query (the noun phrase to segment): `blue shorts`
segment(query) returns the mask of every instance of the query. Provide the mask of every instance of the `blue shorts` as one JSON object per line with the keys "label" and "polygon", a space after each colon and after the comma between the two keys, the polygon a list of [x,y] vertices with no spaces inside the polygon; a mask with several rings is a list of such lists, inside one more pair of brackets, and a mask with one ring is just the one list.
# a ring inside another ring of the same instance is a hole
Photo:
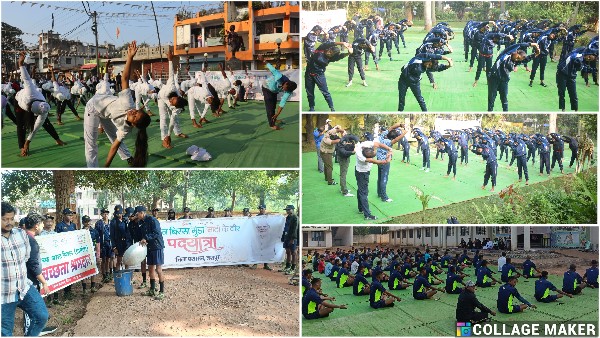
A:
{"label": "blue shorts", "polygon": [[294,240],[294,243],[291,245],[290,246],[289,241],[284,241],[283,244],[283,248],[288,249],[292,250],[290,251],[295,251],[297,247],[297,240]]}
{"label": "blue shorts", "polygon": [[380,300],[377,302],[370,302],[370,306],[375,309],[387,307],[393,307],[394,305],[394,303],[392,303],[388,305],[386,305],[385,300]]}
{"label": "blue shorts", "polygon": [[306,315],[304,317],[309,320],[313,319],[317,319],[321,318],[321,317],[318,311],[315,311],[314,313]]}
{"label": "blue shorts", "polygon": [[476,286],[481,287],[491,287],[492,285],[492,283],[491,282],[487,282],[485,283],[480,283],[476,284]]}
{"label": "blue shorts", "polygon": [[164,263],[164,251],[165,250],[161,249],[160,250],[156,250],[148,251],[147,254],[147,259],[146,264],[149,265],[163,265]]}
{"label": "blue shorts", "polygon": [[112,258],[114,257],[114,253],[110,245],[101,245],[100,256],[102,258]]}
{"label": "blue shorts", "polygon": [[538,301],[546,303],[550,303],[558,299],[557,295],[549,295],[549,296],[543,299],[538,299],[536,298]]}
{"label": "blue shorts", "polygon": [[417,300],[424,300],[428,298],[426,293],[424,292],[420,292],[422,293],[417,293],[413,294],[413,297]]}

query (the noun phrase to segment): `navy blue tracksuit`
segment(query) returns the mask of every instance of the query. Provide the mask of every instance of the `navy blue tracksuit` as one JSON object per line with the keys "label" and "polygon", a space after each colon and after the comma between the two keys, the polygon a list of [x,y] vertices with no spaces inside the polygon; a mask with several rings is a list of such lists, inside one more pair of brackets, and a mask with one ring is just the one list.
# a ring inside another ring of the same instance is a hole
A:
{"label": "navy blue tracksuit", "polygon": [[520,140],[510,141],[509,146],[512,150],[517,162],[519,180],[523,179],[522,178],[522,173],[524,173],[525,179],[527,181],[529,180],[526,155],[527,153],[527,147],[524,141]]}
{"label": "navy blue tracksuit", "polygon": [[[409,61],[407,65],[403,66],[401,74],[398,83],[399,98],[398,111],[404,111],[406,94],[408,88],[410,88],[418,103],[422,111],[428,111],[420,89],[420,84],[421,74],[428,70],[422,64],[428,61],[443,59],[441,55],[426,53],[428,54],[418,54]],[[431,71],[443,71],[449,68],[448,65],[438,65],[428,69]]]}
{"label": "navy blue tracksuit", "polygon": [[563,164],[562,159],[564,155],[564,142],[558,134],[554,135],[549,140],[549,142],[553,145],[553,149],[552,160],[551,169],[555,168],[554,167],[556,162],[558,162],[561,173],[563,170]]}
{"label": "navy blue tracksuit", "polygon": [[447,174],[448,176],[452,170],[455,177],[456,175],[456,171],[458,152],[456,147],[453,141],[448,139],[442,138],[438,141],[440,141],[444,142],[444,148],[440,150],[442,151],[440,152],[444,152],[448,154],[448,162]]}
{"label": "navy blue tracksuit", "polygon": [[569,166],[570,167],[574,164],[577,159],[578,153],[578,142],[576,137],[574,137],[562,136],[565,141],[568,142],[570,150],[571,150],[571,158]]}
{"label": "navy blue tracksuit", "polygon": [[569,95],[571,110],[578,111],[578,101],[576,85],[576,79],[579,71],[587,71],[591,72],[590,67],[585,64],[583,58],[583,54],[586,48],[578,48],[572,52],[565,58],[560,60],[558,66],[557,66],[556,81],[558,89],[559,103],[559,110],[565,110],[565,91],[567,91]]}
{"label": "navy blue tracksuit", "polygon": [[489,74],[488,83],[488,111],[493,111],[494,103],[497,93],[499,93],[503,111],[508,111],[508,83],[510,80],[510,74],[514,69],[514,67],[522,63],[525,63],[533,58],[534,54],[527,56],[522,62],[516,62],[511,59],[511,53],[515,52],[518,48],[526,48],[530,43],[523,43],[521,44],[516,44],[504,50],[497,58]]}
{"label": "navy blue tracksuit", "polygon": [[314,109],[315,103],[314,89],[316,85],[322,93],[330,109],[334,109],[332,98],[330,93],[329,93],[325,76],[325,72],[326,68],[330,62],[334,62],[340,60],[349,54],[341,54],[335,55],[330,59],[326,58],[325,51],[328,49],[336,45],[333,43],[323,43],[315,50],[313,54],[307,62],[307,66],[305,72],[305,87],[310,110]]}
{"label": "navy blue tracksuit", "polygon": [[550,147],[546,140],[544,139],[539,141],[536,145],[539,150],[540,158],[540,174],[544,173],[543,172],[544,167],[546,167],[546,171],[549,176],[550,172],[550,157],[549,153],[550,151]]}

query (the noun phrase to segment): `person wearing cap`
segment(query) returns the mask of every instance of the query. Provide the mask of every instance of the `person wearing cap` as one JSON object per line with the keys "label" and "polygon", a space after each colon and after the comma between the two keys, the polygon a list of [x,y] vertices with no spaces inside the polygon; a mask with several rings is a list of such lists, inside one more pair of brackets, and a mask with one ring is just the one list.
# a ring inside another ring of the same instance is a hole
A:
{"label": "person wearing cap", "polygon": [[108,283],[113,279],[112,274],[112,268],[113,266],[112,261],[114,258],[113,246],[111,242],[111,228],[110,223],[108,217],[109,211],[103,208],[100,212],[102,218],[95,223],[95,227],[99,234],[100,238],[101,257],[102,261],[101,266],[101,270],[103,278],[102,281],[104,283]]}
{"label": "person wearing cap", "polygon": [[[125,213],[123,216],[124,219],[128,220],[127,225],[128,230],[129,228],[130,235],[134,243],[140,242],[143,238],[143,234],[145,230],[143,226],[143,222],[139,222],[136,220],[135,209],[131,207],[125,208]],[[141,262],[141,267],[142,283],[138,287],[138,289],[142,289],[147,287],[147,269],[146,258]]]}
{"label": "person wearing cap", "polygon": [[315,111],[315,85],[320,90],[331,111],[335,111],[333,100],[328,88],[325,73],[327,67],[330,63],[338,61],[349,55],[349,53],[341,53],[341,49],[337,45],[342,45],[347,48],[351,48],[350,44],[343,42],[325,42],[319,46],[311,56],[306,59],[307,63],[305,69],[304,80],[306,95],[309,107],[309,111]]}
{"label": "person wearing cap", "polygon": [[[30,76],[24,63],[25,57],[25,52],[21,52],[18,62],[20,70],[21,81],[24,87],[16,93],[15,98],[17,105],[15,105],[15,113],[17,128],[17,135],[19,146],[21,156],[28,156],[29,148],[31,141],[42,126],[55,141],[58,146],[66,145],[59,137],[55,129],[48,118],[48,114],[50,110],[50,106],[46,101],[43,93],[39,91],[36,85]],[[30,135],[25,136],[28,129]]]}
{"label": "person wearing cap", "polygon": [[[63,215],[63,220],[55,226],[55,232],[59,233],[78,230],[76,228],[76,224],[72,222],[75,214],[73,211],[68,208],[65,208],[62,213]],[[71,286],[64,287],[64,295],[66,300],[70,300],[74,297],[71,291]]]}
{"label": "person wearing cap", "polygon": [[224,216],[222,217],[233,217],[232,214],[231,209],[229,208],[225,208],[224,211]]}
{"label": "person wearing cap", "polygon": [[[114,212],[114,218],[110,222],[110,230],[112,249],[117,258],[116,261],[117,269],[122,269],[123,261],[123,256],[125,252],[133,243],[132,237],[130,232],[128,228],[128,220],[124,219],[123,215],[123,211],[122,207],[120,208],[116,208]],[[127,266],[124,267],[127,269]]]}
{"label": "person wearing cap", "polygon": [[214,212],[214,208],[213,207],[209,207],[208,210],[208,212],[206,216],[204,217],[207,218],[216,218],[216,216]]}
{"label": "person wearing cap", "polygon": [[32,287],[32,282],[27,277],[27,262],[31,256],[31,245],[27,234],[24,230],[14,227],[14,218],[16,211],[14,207],[6,202],[1,202],[1,228],[2,232],[0,253],[2,262],[2,271],[0,275],[2,288],[1,309],[2,314],[1,331],[2,336],[12,336],[14,328],[14,322],[17,307],[23,308],[32,321],[29,330],[29,336],[39,336],[48,321],[48,311],[39,292]]}
{"label": "person wearing cap", "polygon": [[580,294],[581,292],[587,285],[583,280],[583,279],[576,271],[576,264],[571,264],[568,271],[565,272],[563,278],[563,284],[562,291],[574,295]]}
{"label": "person wearing cap", "polygon": [[320,154],[322,159],[324,163],[324,171],[325,179],[329,185],[338,185],[333,179],[333,153],[337,144],[342,140],[338,135],[338,133],[345,133],[345,131],[338,125],[331,129],[326,132],[323,139],[320,144]]}
{"label": "person wearing cap", "polygon": [[180,220],[185,219],[193,219],[193,218],[190,214],[190,208],[186,207],[184,208],[183,209],[184,215],[179,218]]}
{"label": "person wearing cap", "polygon": [[40,233],[40,236],[56,234],[56,230],[55,232],[53,228],[54,226],[54,217],[49,214],[45,214],[43,220],[43,228]]}
{"label": "person wearing cap", "polygon": [[591,263],[591,267],[587,269],[583,277],[584,282],[591,288],[597,288],[599,287],[598,282],[598,277],[599,273],[598,266],[598,261],[596,260],[592,260]]}
{"label": "person wearing cap", "polygon": [[267,215],[266,210],[266,206],[264,204],[260,204],[258,207],[259,213],[255,216],[258,216]]}
{"label": "person wearing cap", "polygon": [[317,319],[327,317],[337,308],[342,309],[347,309],[346,305],[336,305],[326,301],[335,301],[335,297],[328,297],[319,295],[319,290],[321,290],[321,278],[313,278],[311,282],[311,287],[302,298],[302,313],[305,319],[311,320],[312,319]]}
{"label": "person wearing cap", "polygon": [[243,216],[246,217],[250,217],[253,215],[250,212],[249,208],[243,208]]}
{"label": "person wearing cap", "polygon": [[[465,322],[478,323],[487,320],[489,314],[496,316],[496,312],[483,305],[477,298],[475,294],[475,283],[470,280],[466,282],[465,287],[460,294],[457,301],[456,314],[456,320],[459,322]],[[477,308],[481,311],[476,311]]]}
{"label": "person wearing cap", "polygon": [[167,221],[176,220],[176,214],[174,209],[169,209],[167,215],[167,219],[166,219]]}
{"label": "person wearing cap", "polygon": [[[144,294],[153,297],[157,300],[161,300],[164,299],[164,275],[162,270],[162,266],[164,263],[164,242],[159,221],[155,218],[146,214],[146,206],[138,206],[135,208],[136,220],[144,225],[141,226],[145,229],[140,245],[147,247],[147,263],[150,274],[150,289]],[[155,289],[156,285],[156,276],[158,277],[159,283],[159,291],[157,294]]]}
{"label": "person wearing cap", "polygon": [[156,208],[152,209],[152,215],[153,217],[158,219],[158,213],[160,210],[159,208]]}
{"label": "person wearing cap", "polygon": [[[314,129],[313,133],[313,137],[315,144],[317,156],[317,168],[320,173],[323,173],[324,169],[324,165],[320,152],[320,145],[324,136],[325,129],[322,127],[318,127]],[[327,121],[331,121],[328,118]]]}
{"label": "person wearing cap", "polygon": [[[536,305],[533,305],[523,298],[515,287],[518,281],[517,277],[513,276],[508,277],[508,281],[505,285],[501,286],[498,292],[497,305],[498,310],[502,313],[509,314],[521,312],[529,307],[536,308]],[[515,298],[519,300],[525,304],[514,304],[514,300]]]}
{"label": "person wearing cap", "polygon": [[[568,296],[569,298],[573,298],[573,295],[570,294],[557,289],[547,278],[549,273],[546,271],[542,271],[539,279],[535,281],[535,292],[534,296],[538,301],[546,303],[550,303],[564,296]],[[550,291],[554,291],[558,293],[557,295],[550,295]]]}
{"label": "person wearing cap", "polygon": [[[82,230],[88,230],[90,233],[90,235],[94,249],[96,262],[100,261],[100,236],[98,232],[95,228],[90,226],[91,224],[91,218],[85,214],[82,218],[82,223],[83,225]],[[90,289],[91,293],[95,293],[97,291],[96,284],[94,280],[94,275],[88,278],[90,281]],[[87,293],[85,279],[82,283],[83,292],[84,296]]]}
{"label": "person wearing cap", "polygon": [[285,210],[287,214],[283,233],[281,239],[283,243],[283,246],[286,250],[286,265],[283,271],[286,274],[293,274],[296,268],[297,256],[298,221],[297,217],[294,213],[295,205],[287,205]]}

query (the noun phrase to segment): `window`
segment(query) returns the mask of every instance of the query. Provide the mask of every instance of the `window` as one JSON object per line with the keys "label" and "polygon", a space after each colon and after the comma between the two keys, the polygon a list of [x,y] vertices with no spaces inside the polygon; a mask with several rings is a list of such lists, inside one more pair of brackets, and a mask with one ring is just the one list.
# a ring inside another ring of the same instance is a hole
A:
{"label": "window", "polygon": [[421,238],[421,230],[419,227],[417,230],[417,238]]}
{"label": "window", "polygon": [[406,239],[406,230],[402,230],[402,238],[405,239]]}
{"label": "window", "polygon": [[479,235],[486,235],[486,231],[485,227],[477,226],[476,229],[476,234]]}
{"label": "window", "polygon": [[312,241],[324,241],[324,232],[322,231],[313,231],[312,234]]}
{"label": "window", "polygon": [[431,230],[428,226],[425,230],[425,237],[431,237]]}
{"label": "window", "polygon": [[298,34],[300,33],[300,29],[299,18],[290,18],[290,33],[293,34]]}
{"label": "window", "polygon": [[446,227],[446,237],[450,237],[454,235],[454,228],[450,226],[448,227]]}
{"label": "window", "polygon": [[391,234],[391,238],[394,239],[395,237],[395,232],[392,231]]}
{"label": "window", "polygon": [[93,192],[92,197],[95,201],[96,200],[98,199],[98,193],[97,192]]}
{"label": "window", "polygon": [[434,227],[434,236],[437,237],[439,236],[438,231],[438,227]]}
{"label": "window", "polygon": [[79,192],[77,194],[76,192],[77,199],[80,200],[82,199],[82,194],[83,193]]}
{"label": "window", "polygon": [[412,240],[413,236],[413,229],[409,229],[409,238],[411,238]]}
{"label": "window", "polygon": [[94,215],[99,215],[99,209],[98,208],[94,208]]}
{"label": "window", "polygon": [[401,231],[399,229],[396,233],[396,238],[400,238]]}
{"label": "window", "polygon": [[72,58],[65,58],[65,63],[70,65],[71,63],[72,65]]}
{"label": "window", "polygon": [[467,236],[469,235],[469,231],[468,227],[460,227],[460,236]]}
{"label": "window", "polygon": [[215,26],[213,27],[209,27],[205,28],[205,33],[207,38],[211,38],[220,37],[220,32],[223,28],[224,27]]}
{"label": "window", "polygon": [[257,36],[263,34],[283,33],[283,19],[275,19],[277,20],[261,21],[256,23],[256,30]]}

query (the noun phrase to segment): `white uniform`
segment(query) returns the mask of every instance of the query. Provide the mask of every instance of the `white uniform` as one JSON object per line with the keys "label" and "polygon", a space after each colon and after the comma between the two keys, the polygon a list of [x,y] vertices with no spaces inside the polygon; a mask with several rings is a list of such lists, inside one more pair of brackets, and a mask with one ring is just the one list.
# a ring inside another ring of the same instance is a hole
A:
{"label": "white uniform", "polygon": [[178,115],[181,111],[181,109],[175,107],[170,104],[168,97],[170,93],[174,92],[180,95],[176,84],[173,66],[173,62],[169,60],[169,76],[166,84],[162,86],[158,94],[158,103],[160,119],[161,139],[163,140],[173,132],[177,135],[181,134],[181,129],[179,125]]}
{"label": "white uniform", "polygon": [[[205,76],[203,76],[201,82],[203,86],[194,86],[188,90],[188,101],[191,119],[195,119],[195,114],[197,109],[200,119],[204,118],[210,106],[206,100],[212,96],[207,89],[208,83]],[[204,110],[200,113],[199,104],[204,104]]]}
{"label": "white uniform", "polygon": [[[25,66],[21,66],[20,68],[22,84],[22,89],[16,94],[15,98],[20,108],[28,112],[32,102],[37,101],[46,102],[44,95],[40,92],[28,73]],[[33,129],[26,139],[30,142],[37,132],[42,126],[48,116],[48,112],[41,113],[32,112],[36,117]]]}
{"label": "white uniform", "polygon": [[139,110],[143,105],[148,110],[148,104],[150,100],[150,92],[155,90],[154,86],[147,82],[144,77],[141,77],[139,82],[136,85],[135,89],[136,105],[136,109]]}
{"label": "white uniform", "polygon": [[127,111],[135,107],[130,89],[125,89],[116,96],[110,95],[95,95],[87,102],[85,110],[84,129],[84,136],[87,167],[98,167],[98,128],[101,124],[112,145],[117,140],[121,142],[118,153],[122,160],[128,159],[131,155],[126,145],[122,141],[133,128],[126,123]]}
{"label": "white uniform", "polygon": [[53,83],[52,91],[52,95],[58,100],[62,102],[63,101],[69,100],[71,99],[71,95],[70,90],[66,87],[62,85],[59,85],[57,81],[54,80],[52,83]]}

